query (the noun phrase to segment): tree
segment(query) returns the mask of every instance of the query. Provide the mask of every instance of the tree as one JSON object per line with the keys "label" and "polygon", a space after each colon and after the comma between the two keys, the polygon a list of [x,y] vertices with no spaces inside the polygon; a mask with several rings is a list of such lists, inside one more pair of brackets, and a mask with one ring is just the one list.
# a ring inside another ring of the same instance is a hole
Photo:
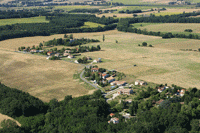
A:
{"label": "tree", "polygon": [[100,50],[101,50],[101,49],[100,45],[97,45],[97,49]]}
{"label": "tree", "polygon": [[200,48],[198,48],[199,53],[200,52]]}
{"label": "tree", "polygon": [[117,43],[118,43],[117,39],[116,42]]}
{"label": "tree", "polygon": [[148,43],[144,42],[143,41],[142,46],[147,46],[147,44]]}
{"label": "tree", "polygon": [[137,14],[133,14],[134,18],[138,16]]}
{"label": "tree", "polygon": [[64,38],[68,38],[68,37],[65,33]]}
{"label": "tree", "polygon": [[1,127],[6,128],[13,127],[17,127],[18,126],[16,122],[10,119],[4,119],[1,123]]}
{"label": "tree", "polygon": [[70,37],[68,38],[73,39],[73,34],[70,34]]}
{"label": "tree", "polygon": [[43,46],[42,42],[41,44],[40,42],[39,47],[42,48]]}
{"label": "tree", "polygon": [[105,40],[105,35],[103,33],[103,43]]}

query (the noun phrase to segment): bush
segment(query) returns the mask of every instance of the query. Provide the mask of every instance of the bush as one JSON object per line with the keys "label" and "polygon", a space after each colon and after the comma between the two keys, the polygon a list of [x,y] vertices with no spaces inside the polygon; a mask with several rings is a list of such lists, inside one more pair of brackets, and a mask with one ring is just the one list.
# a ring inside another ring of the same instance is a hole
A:
{"label": "bush", "polygon": [[190,29],[186,29],[183,31],[188,32],[192,32],[194,30]]}
{"label": "bush", "polygon": [[144,42],[143,41],[142,46],[147,46],[147,44],[148,43]]}
{"label": "bush", "polygon": [[153,47],[150,43],[149,47]]}

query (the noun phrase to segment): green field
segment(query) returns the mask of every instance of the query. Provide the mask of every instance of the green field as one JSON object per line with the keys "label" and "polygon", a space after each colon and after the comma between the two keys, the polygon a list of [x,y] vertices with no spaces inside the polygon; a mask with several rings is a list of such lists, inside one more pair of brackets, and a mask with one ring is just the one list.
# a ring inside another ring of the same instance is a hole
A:
{"label": "green field", "polygon": [[45,20],[45,16],[40,16],[42,17],[38,17],[26,18],[21,18],[7,19],[1,19],[0,22],[0,26],[6,25],[10,25],[18,23],[46,23],[50,22]]}
{"label": "green field", "polygon": [[105,25],[91,22],[86,22],[83,24],[85,25],[80,28],[94,28],[99,26],[104,27]]}

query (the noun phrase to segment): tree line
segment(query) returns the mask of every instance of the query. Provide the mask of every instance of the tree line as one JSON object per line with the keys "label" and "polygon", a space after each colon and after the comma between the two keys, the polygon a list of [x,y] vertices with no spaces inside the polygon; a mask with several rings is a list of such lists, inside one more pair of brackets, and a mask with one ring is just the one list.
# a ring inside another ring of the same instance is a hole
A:
{"label": "tree line", "polygon": [[0,10],[0,19],[4,19],[17,18],[24,18],[35,17],[40,15],[45,16],[47,15],[47,12],[45,11],[41,11],[37,10],[37,11],[35,10],[31,11],[23,10],[25,11],[20,11],[10,10],[6,11]]}
{"label": "tree line", "polygon": [[[112,18],[104,18],[106,17],[99,18],[93,15],[83,14],[72,14],[62,15],[64,14],[59,15],[54,13],[55,14],[50,14],[45,18],[51,22],[47,23],[33,23],[29,24],[27,23],[8,25],[4,26],[0,26],[0,41],[3,40],[14,38],[28,37],[31,36],[48,36],[52,34],[74,33],[89,32],[97,32],[115,29],[117,25],[112,23],[119,21]],[[85,21],[89,21],[103,24],[107,25],[103,27],[85,28],[80,28],[80,26],[83,26]]]}

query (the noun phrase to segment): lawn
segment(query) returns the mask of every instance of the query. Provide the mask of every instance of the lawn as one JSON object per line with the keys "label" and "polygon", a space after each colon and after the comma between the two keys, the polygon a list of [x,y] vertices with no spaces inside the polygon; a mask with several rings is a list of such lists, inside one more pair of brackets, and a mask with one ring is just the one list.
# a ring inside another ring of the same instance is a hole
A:
{"label": "lawn", "polygon": [[7,19],[0,19],[0,26],[6,25],[10,25],[18,23],[46,23],[50,22],[45,20],[45,16],[39,16],[41,17],[37,17],[25,18],[21,18]]}

